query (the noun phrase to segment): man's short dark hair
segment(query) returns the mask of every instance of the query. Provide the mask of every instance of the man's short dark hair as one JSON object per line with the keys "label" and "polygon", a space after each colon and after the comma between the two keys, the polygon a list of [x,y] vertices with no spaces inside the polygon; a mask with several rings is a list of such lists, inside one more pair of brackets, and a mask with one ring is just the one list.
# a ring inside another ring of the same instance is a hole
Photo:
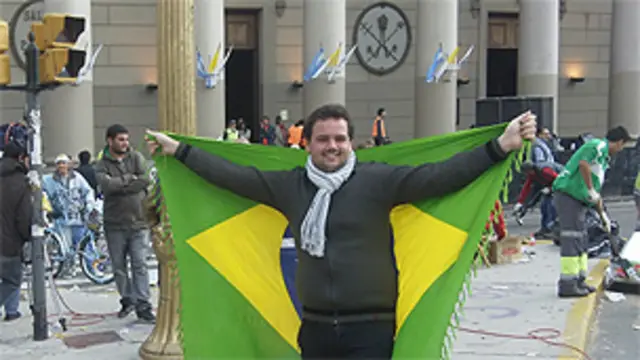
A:
{"label": "man's short dark hair", "polygon": [[85,150],[78,154],[78,158],[81,164],[89,164],[89,163],[91,159],[91,155],[89,151]]}
{"label": "man's short dark hair", "polygon": [[127,128],[122,125],[118,124],[114,124],[107,128],[106,133],[106,139],[112,138],[110,139],[112,139],[116,137],[121,134],[128,134],[129,132]]}
{"label": "man's short dark hair", "polygon": [[380,116],[382,116],[385,111],[386,111],[385,108],[379,108],[377,111],[377,115]]}
{"label": "man's short dark hair", "polygon": [[316,122],[331,119],[343,119],[347,122],[349,139],[353,139],[354,133],[354,128],[349,114],[345,106],[338,104],[328,104],[319,107],[310,114],[305,122],[303,130],[303,136],[307,141],[311,140],[313,128]]}
{"label": "man's short dark hair", "polygon": [[623,141],[626,142],[634,141],[634,140],[630,135],[628,131],[625,127],[621,126],[617,126],[617,127],[611,129],[607,132],[606,137],[607,140],[613,142]]}

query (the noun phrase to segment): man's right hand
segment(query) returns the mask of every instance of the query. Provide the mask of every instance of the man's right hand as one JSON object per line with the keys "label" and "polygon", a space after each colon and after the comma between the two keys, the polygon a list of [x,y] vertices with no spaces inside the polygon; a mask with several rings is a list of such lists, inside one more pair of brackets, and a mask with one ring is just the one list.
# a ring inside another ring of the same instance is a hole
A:
{"label": "man's right hand", "polygon": [[162,133],[154,131],[148,130],[146,132],[145,140],[147,144],[149,152],[153,155],[158,153],[159,154],[172,156],[176,153],[179,143],[179,142]]}
{"label": "man's right hand", "polygon": [[592,188],[588,190],[588,201],[592,204],[598,204],[600,203],[602,199],[601,196],[595,189]]}

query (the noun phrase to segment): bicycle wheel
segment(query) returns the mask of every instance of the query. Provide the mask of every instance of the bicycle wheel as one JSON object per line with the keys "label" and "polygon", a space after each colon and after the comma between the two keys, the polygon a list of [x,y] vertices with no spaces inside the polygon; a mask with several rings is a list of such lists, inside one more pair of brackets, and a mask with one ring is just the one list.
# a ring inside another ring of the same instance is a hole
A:
{"label": "bicycle wheel", "polygon": [[83,273],[89,280],[98,285],[104,285],[109,284],[115,280],[111,262],[108,252],[105,236],[95,236],[94,231],[88,231],[84,238],[78,243],[80,267]]}
{"label": "bicycle wheel", "polygon": [[53,230],[47,229],[45,232],[45,250],[47,253],[51,268],[52,277],[57,278],[61,274],[64,268],[65,260],[65,243],[60,235]]}

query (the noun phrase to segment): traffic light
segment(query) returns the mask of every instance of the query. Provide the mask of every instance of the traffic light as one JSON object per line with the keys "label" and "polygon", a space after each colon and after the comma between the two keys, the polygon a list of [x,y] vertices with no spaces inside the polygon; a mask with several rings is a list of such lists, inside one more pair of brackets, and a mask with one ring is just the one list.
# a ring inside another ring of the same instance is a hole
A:
{"label": "traffic light", "polygon": [[11,83],[10,55],[6,53],[9,49],[9,31],[8,23],[4,21],[0,21],[0,85],[7,85]]}
{"label": "traffic light", "polygon": [[73,49],[80,36],[85,30],[85,18],[73,16],[66,14],[49,13],[44,15],[42,22],[33,23],[31,27],[35,37],[35,43],[42,52],[39,63],[40,71],[40,82],[45,84],[54,82],[65,83],[75,83],[80,71],[85,64],[86,58],[86,51]]}

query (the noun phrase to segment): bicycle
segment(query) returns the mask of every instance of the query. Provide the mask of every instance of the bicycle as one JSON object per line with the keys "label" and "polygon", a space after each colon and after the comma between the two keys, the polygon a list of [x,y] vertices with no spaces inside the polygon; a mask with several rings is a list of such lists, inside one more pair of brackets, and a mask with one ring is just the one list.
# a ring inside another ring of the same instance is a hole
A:
{"label": "bicycle", "polygon": [[72,246],[51,224],[45,231],[45,243],[46,251],[51,262],[52,276],[56,279],[67,270],[71,269],[76,265],[75,260],[78,255],[80,269],[89,280],[98,285],[104,285],[112,283],[115,279],[101,222],[95,217],[88,222],[87,230],[77,245],[77,247]]}

